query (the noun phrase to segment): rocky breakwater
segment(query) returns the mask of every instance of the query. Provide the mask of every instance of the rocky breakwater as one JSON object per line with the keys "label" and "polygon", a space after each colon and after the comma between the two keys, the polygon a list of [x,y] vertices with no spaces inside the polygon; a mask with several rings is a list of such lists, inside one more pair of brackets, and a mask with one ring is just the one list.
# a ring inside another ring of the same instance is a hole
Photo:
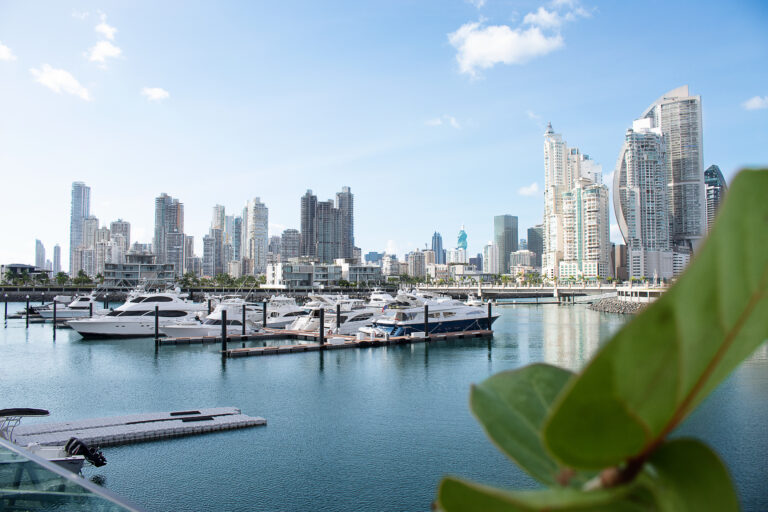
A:
{"label": "rocky breakwater", "polygon": [[637,303],[624,301],[614,297],[600,299],[587,307],[592,310],[609,313],[628,314],[635,314],[639,312],[647,306],[647,303]]}

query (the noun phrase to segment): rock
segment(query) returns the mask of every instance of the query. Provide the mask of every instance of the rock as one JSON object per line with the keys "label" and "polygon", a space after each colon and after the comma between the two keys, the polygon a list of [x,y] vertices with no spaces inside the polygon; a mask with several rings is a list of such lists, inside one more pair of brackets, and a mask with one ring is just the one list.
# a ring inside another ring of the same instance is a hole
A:
{"label": "rock", "polygon": [[639,303],[620,300],[614,297],[600,299],[588,306],[588,309],[606,313],[627,314],[635,314],[639,312],[648,305],[645,303]]}

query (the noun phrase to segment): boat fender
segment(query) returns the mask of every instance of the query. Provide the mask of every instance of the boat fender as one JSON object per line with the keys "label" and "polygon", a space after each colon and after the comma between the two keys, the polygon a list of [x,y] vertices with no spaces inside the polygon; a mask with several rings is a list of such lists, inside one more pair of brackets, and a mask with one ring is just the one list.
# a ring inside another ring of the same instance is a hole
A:
{"label": "boat fender", "polygon": [[100,467],[106,465],[106,459],[101,450],[97,448],[92,448],[76,437],[71,437],[65,446],[66,453],[70,455],[81,455],[93,465],[96,467]]}

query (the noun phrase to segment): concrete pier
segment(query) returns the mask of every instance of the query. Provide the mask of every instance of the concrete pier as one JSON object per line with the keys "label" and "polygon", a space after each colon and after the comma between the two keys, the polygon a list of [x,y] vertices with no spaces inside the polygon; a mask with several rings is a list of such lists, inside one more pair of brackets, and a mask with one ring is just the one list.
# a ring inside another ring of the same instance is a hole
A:
{"label": "concrete pier", "polygon": [[243,415],[239,409],[232,407],[221,407],[204,409],[138,414],[114,417],[79,420],[59,423],[46,423],[19,426],[14,430],[15,442],[23,447],[29,443],[38,443],[42,445],[63,445],[72,437],[77,437],[89,445],[103,447],[219,431],[267,425],[265,418]]}

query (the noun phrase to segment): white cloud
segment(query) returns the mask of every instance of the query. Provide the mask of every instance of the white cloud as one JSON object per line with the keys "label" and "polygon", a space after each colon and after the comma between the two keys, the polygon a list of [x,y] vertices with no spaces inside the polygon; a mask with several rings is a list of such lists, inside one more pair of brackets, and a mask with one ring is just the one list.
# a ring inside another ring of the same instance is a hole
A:
{"label": "white cloud", "polygon": [[461,128],[460,124],[455,117],[448,115],[443,115],[443,116],[431,119],[425,121],[425,125],[430,126],[441,126],[445,124],[457,129]]}
{"label": "white cloud", "polygon": [[79,11],[73,10],[72,13],[72,17],[76,18],[77,19],[84,20],[89,16],[89,12],[87,11]]}
{"label": "white cloud", "polygon": [[4,45],[0,41],[0,61],[14,61],[17,59],[10,48]]}
{"label": "white cloud", "polygon": [[539,187],[537,182],[535,182],[530,185],[525,187],[521,187],[518,191],[519,194],[525,196],[533,196],[537,195],[539,191]]}
{"label": "white cloud", "polygon": [[768,96],[755,96],[742,103],[743,108],[747,110],[755,110],[768,108]]}
{"label": "white cloud", "polygon": [[170,96],[169,92],[161,88],[153,87],[144,87],[141,92],[142,95],[146,97],[150,101],[161,101],[166,99]]}
{"label": "white cloud", "polygon": [[115,33],[118,32],[116,28],[107,24],[106,21],[106,15],[102,12],[100,15],[100,23],[94,27],[95,31],[100,34],[104,37],[110,40],[114,40]]}
{"label": "white cloud", "polygon": [[537,121],[541,119],[542,118],[531,110],[527,110],[526,113],[526,114],[529,119]]}
{"label": "white cloud", "polygon": [[43,64],[39,70],[32,68],[30,71],[37,82],[57,93],[63,92],[77,96],[86,101],[91,99],[89,91],[84,87],[67,71],[60,69],[55,69],[47,64]]}
{"label": "white cloud", "polygon": [[550,11],[543,7],[539,7],[537,11],[533,13],[528,13],[524,18],[523,23],[525,24],[538,26],[542,28],[557,28],[562,24],[563,20],[559,13],[554,10]]}
{"label": "white cloud", "polygon": [[526,29],[513,29],[505,25],[483,26],[481,22],[473,22],[464,25],[448,36],[450,42],[457,50],[456,58],[461,72],[476,76],[478,69],[487,69],[499,63],[510,64],[522,64],[533,58],[545,55],[564,46],[561,34],[545,35],[538,26],[532,26]]}
{"label": "white cloud", "polygon": [[485,5],[486,1],[487,0],[466,0],[466,1],[474,6],[479,9],[483,7]]}
{"label": "white cloud", "polygon": [[120,56],[122,52],[120,48],[107,41],[99,41],[96,45],[89,49],[88,56],[90,62],[98,62],[104,64],[108,58],[115,58]]}

